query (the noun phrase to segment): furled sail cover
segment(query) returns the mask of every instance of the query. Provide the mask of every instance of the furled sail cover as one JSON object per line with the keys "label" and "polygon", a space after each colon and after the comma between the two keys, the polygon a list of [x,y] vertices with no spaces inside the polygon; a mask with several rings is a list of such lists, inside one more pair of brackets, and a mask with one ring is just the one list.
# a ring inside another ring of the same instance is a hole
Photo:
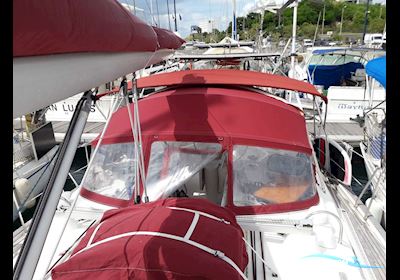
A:
{"label": "furled sail cover", "polygon": [[23,0],[14,0],[13,5],[13,56],[17,57],[81,52],[121,52],[154,51],[158,48],[157,35],[151,26],[131,14],[116,0],[84,0],[61,1],[43,0],[39,1]]}
{"label": "furled sail cover", "polygon": [[114,210],[107,211],[98,225],[92,226],[75,249],[69,259],[52,270],[52,279],[204,279],[241,279],[248,260],[242,230],[236,222],[234,214],[228,210],[203,199],[175,198],[171,198],[163,200]]}
{"label": "furled sail cover", "polygon": [[168,30],[156,27],[153,27],[154,31],[156,32],[160,50],[161,49],[176,49],[180,47],[185,41],[183,39],[176,35],[172,32]]}
{"label": "furled sail cover", "polygon": [[112,81],[120,77],[161,61],[182,45],[184,41],[171,32],[161,29],[155,29],[131,13],[116,0],[43,0],[39,1],[25,0],[13,0],[13,118],[41,109],[79,93]]}

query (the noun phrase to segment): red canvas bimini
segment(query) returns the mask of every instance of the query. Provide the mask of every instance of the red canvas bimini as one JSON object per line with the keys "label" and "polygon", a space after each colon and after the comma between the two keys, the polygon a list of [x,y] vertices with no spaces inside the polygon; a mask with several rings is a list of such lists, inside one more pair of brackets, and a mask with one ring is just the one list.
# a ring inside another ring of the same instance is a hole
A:
{"label": "red canvas bimini", "polygon": [[[138,103],[145,165],[147,174],[147,191],[151,201],[179,194],[190,197],[198,195],[230,209],[237,214],[268,213],[305,209],[318,202],[311,159],[312,150],[307,133],[303,112],[285,102],[249,86],[252,80],[254,85],[272,88],[276,87],[305,92],[320,96],[312,85],[279,76],[246,71],[228,70],[195,70],[156,75],[138,80],[138,86],[145,87],[167,86],[162,91],[142,99]],[[114,113],[100,147],[102,155],[94,166],[82,188],[81,195],[89,199],[112,206],[121,207],[133,204],[133,174],[118,175],[116,159],[108,164],[114,168],[107,171],[102,168],[108,161],[106,154],[119,150],[118,157],[124,157],[124,163],[132,162],[131,169],[134,165],[133,137],[127,109],[123,107]],[[112,192],[110,185],[99,187],[99,176],[105,176],[111,180],[104,172],[112,172],[119,181],[111,181],[118,185]],[[257,162],[260,169],[256,176],[251,174],[257,169],[250,167]],[[202,184],[208,186],[206,192]],[[215,169],[210,168],[214,165],[219,166]],[[275,188],[278,181],[280,188]],[[92,144],[97,144],[98,138]]]}
{"label": "red canvas bimini", "polygon": [[[301,81],[292,79],[282,76],[252,71],[245,71],[220,69],[218,70],[199,70],[181,71],[154,75],[142,78],[137,81],[137,86],[140,88],[166,86],[173,86],[184,87],[190,85],[209,85],[223,85],[227,86],[231,85],[238,86],[248,86],[252,87],[256,86],[261,87],[268,87],[280,89],[284,89],[301,92],[313,95],[323,99],[326,104],[328,102],[327,97],[318,92],[314,86],[308,83]],[[118,87],[104,94],[119,92],[119,88]],[[128,90],[132,87],[131,82],[128,82]]]}

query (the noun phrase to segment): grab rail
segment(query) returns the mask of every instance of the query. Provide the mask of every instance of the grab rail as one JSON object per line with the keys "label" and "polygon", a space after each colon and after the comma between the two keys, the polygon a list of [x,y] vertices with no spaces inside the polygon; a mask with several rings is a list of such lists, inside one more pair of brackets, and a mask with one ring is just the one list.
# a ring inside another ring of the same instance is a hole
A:
{"label": "grab rail", "polygon": [[340,244],[342,243],[343,231],[343,224],[339,217],[335,214],[326,210],[318,210],[309,214],[304,218],[307,219],[314,215],[321,214],[328,214],[334,217],[335,217],[338,222],[339,226],[339,234],[338,243]]}

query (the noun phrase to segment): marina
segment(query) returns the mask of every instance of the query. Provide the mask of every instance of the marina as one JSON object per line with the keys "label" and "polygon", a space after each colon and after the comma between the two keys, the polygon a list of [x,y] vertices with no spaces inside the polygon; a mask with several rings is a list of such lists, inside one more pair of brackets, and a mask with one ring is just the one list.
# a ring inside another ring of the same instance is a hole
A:
{"label": "marina", "polygon": [[[14,0],[13,85],[13,279],[254,279],[386,279],[386,6],[372,1],[359,2],[297,0],[231,1],[198,4],[172,0],[168,2],[107,0],[83,2],[45,1],[40,4]],[[189,19],[188,9],[195,8],[208,20],[196,25],[197,15]],[[352,14],[365,9],[365,22],[355,21]],[[343,32],[343,28],[364,32],[357,35]],[[373,23],[368,30],[368,15]]]}

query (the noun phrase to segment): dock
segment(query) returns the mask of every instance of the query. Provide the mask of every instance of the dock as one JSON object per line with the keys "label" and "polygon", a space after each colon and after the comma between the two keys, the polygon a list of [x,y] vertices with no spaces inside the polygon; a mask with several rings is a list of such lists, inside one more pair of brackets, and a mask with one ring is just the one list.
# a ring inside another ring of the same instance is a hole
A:
{"label": "dock", "polygon": [[[357,146],[364,138],[364,134],[363,129],[358,123],[354,122],[327,122],[325,128],[328,138],[338,141],[342,141],[347,143],[353,146]],[[314,129],[313,121],[307,121],[306,125],[309,133],[313,133]]]}
{"label": "dock", "polygon": [[[87,122],[81,137],[81,143],[88,143],[95,139],[101,132],[104,128],[105,122]],[[56,142],[62,142],[64,138],[68,128],[69,124],[69,122],[65,121],[52,121],[55,138]]]}

